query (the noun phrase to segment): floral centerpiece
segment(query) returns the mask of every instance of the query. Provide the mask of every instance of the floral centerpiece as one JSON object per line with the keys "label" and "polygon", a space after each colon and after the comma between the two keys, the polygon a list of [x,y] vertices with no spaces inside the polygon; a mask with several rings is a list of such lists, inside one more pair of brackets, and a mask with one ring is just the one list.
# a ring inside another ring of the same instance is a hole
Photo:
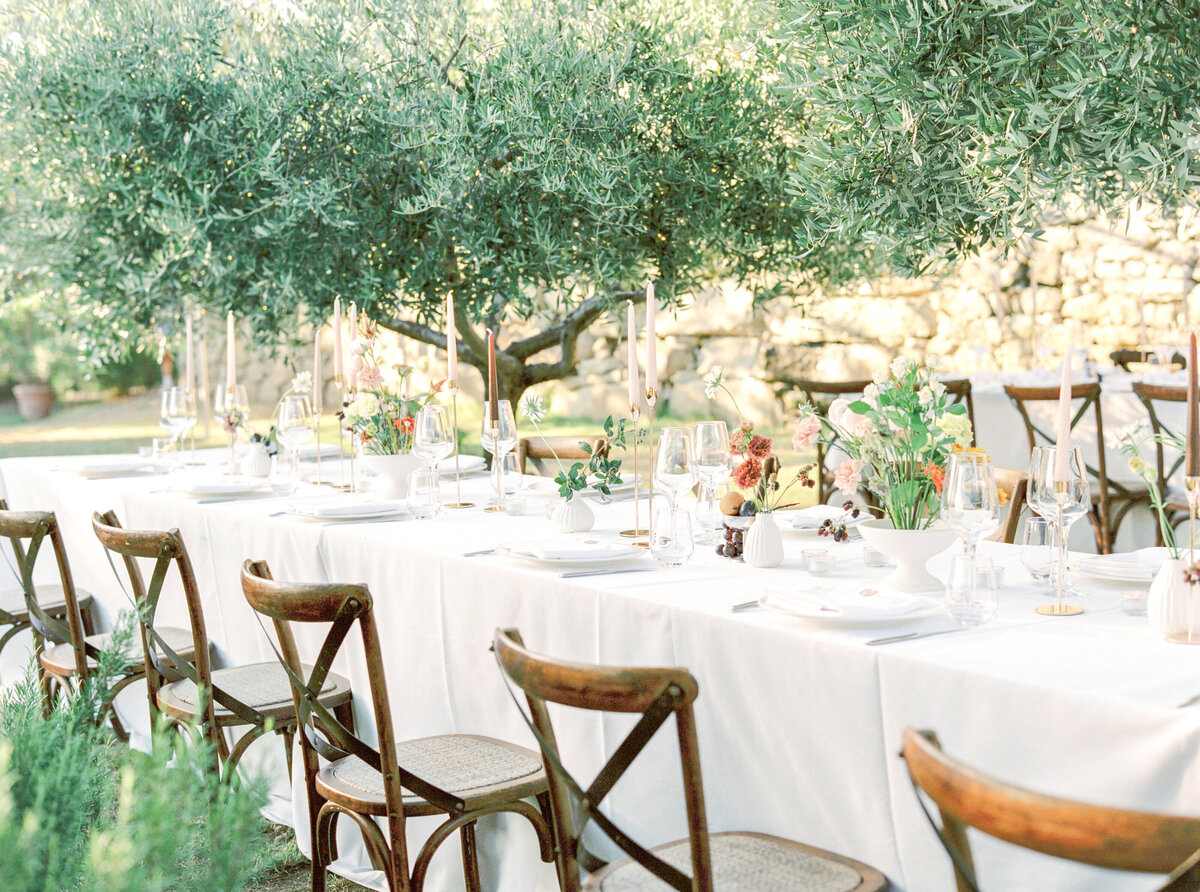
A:
{"label": "floral centerpiece", "polygon": [[937,516],[948,457],[953,447],[968,447],[972,437],[971,425],[963,405],[952,404],[936,374],[936,356],[920,364],[906,357],[898,357],[886,371],[877,372],[859,400],[836,399],[823,418],[811,404],[802,405],[793,445],[798,449],[812,448],[819,439],[849,456],[835,471],[835,486],[849,496],[861,485],[876,497],[895,529],[914,530],[927,528]]}
{"label": "floral centerpiece", "polygon": [[409,393],[409,383],[412,367],[401,364],[384,365],[378,354],[375,323],[368,321],[361,325],[361,336],[352,343],[350,349],[353,359],[351,371],[357,385],[357,390],[348,397],[338,415],[344,425],[368,453],[379,455],[399,455],[411,452],[416,415],[440,390],[445,381],[433,383],[428,391]]}
{"label": "floral centerpiece", "polygon": [[1182,556],[1165,498],[1160,488],[1156,467],[1147,462],[1142,455],[1142,446],[1149,441],[1183,451],[1184,445],[1179,439],[1167,434],[1153,434],[1146,422],[1138,421],[1119,430],[1114,438],[1116,444],[1128,461],[1129,467],[1146,485],[1150,502],[1158,520],[1161,539],[1167,548],[1173,560],[1180,560]]}
{"label": "floral centerpiece", "polygon": [[[589,487],[605,495],[611,495],[611,486],[622,484],[620,474],[622,460],[609,458],[614,447],[624,449],[626,445],[626,419],[615,422],[610,414],[603,424],[605,436],[603,447],[593,452],[591,445],[584,440],[579,443],[581,450],[589,456],[587,463],[578,460],[567,469],[551,446],[551,452],[560,470],[553,480],[558,484],[560,496],[568,502],[578,493]],[[521,401],[520,412],[530,420],[538,434],[545,440],[539,425],[547,413],[541,395],[529,393]]]}

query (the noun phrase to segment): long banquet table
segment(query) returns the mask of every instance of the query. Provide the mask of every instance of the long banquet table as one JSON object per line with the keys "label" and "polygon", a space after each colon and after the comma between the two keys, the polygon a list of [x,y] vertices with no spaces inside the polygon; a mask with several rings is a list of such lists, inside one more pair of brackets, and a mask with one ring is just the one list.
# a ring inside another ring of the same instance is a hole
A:
{"label": "long banquet table", "polygon": [[[702,547],[683,569],[563,579],[554,570],[493,555],[463,557],[466,551],[550,533],[544,511],[516,517],[466,509],[426,521],[334,524],[277,515],[284,502],[268,497],[207,504],[167,491],[161,475],[87,481],[69,470],[71,459],[28,458],[0,461],[4,488],[11,507],[57,511],[78,583],[97,595],[104,629],[127,601],[90,529],[91,511],[114,508],[127,528],[179,528],[190,549],[204,597],[209,632],[226,664],[272,659],[272,650],[239,591],[239,568],[244,557],[266,558],[279,579],[365,581],[375,595],[396,730],[403,737],[449,732],[483,733],[534,746],[487,650],[496,626],[517,626],[531,648],[578,661],[687,666],[699,680],[698,723],[710,829],[751,829],[788,836],[867,861],[887,874],[896,890],[935,892],[953,889],[949,864],[918,808],[898,751],[902,726],[935,728],[949,752],[1003,778],[1056,794],[1129,807],[1200,815],[1200,710],[1179,706],[1200,692],[1200,650],[1163,643],[1142,619],[1121,613],[1118,588],[1096,584],[1085,599],[1086,614],[1068,619],[1039,617],[1032,609],[1046,597],[1027,583],[1015,547],[985,546],[1007,568],[999,615],[982,628],[879,647],[864,644],[890,630],[822,627],[764,609],[732,614],[731,605],[800,581],[800,550],[814,541],[786,529],[784,566],[766,571],[729,561]],[[663,842],[686,834],[673,734],[657,738],[610,797],[611,816],[648,843]],[[1155,878],[1105,874],[982,840],[976,859],[984,885],[993,889],[1150,890]],[[479,835],[485,887],[508,892],[548,892],[556,887],[552,869],[538,861],[531,831],[516,819],[487,819]],[[630,727],[632,719],[563,713],[558,731],[568,763],[589,778]],[[358,721],[367,722],[367,679],[361,653],[349,648],[334,667],[352,680]],[[428,890],[462,889],[458,853],[450,843],[436,859]],[[596,537],[609,539],[632,524],[633,504],[597,505]],[[348,835],[337,870],[383,889]],[[871,578],[854,544],[832,545],[839,552],[838,577]],[[182,596],[168,588],[159,616],[163,622],[186,626]],[[292,816],[301,848],[308,849],[302,788],[294,778]],[[259,766],[282,775],[282,754],[275,737],[259,744]],[[145,701],[135,693],[121,702],[123,714],[144,724]],[[315,657],[320,631],[304,628],[298,638],[304,657]],[[941,617],[915,621],[900,631],[943,628],[949,621]],[[410,823],[411,846],[431,831],[431,818]],[[464,484],[464,494],[483,502],[485,480],[477,478]]]}

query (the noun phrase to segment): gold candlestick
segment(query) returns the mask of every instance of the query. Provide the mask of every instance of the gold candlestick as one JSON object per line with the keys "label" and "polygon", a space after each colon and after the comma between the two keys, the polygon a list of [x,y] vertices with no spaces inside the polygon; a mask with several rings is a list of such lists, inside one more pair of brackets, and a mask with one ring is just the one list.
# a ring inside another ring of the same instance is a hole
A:
{"label": "gold candlestick", "polygon": [[315,420],[316,458],[316,485],[321,486],[325,485],[322,479],[321,460],[321,438],[320,429],[323,411],[319,410],[314,410]]}
{"label": "gold candlestick", "polygon": [[638,432],[637,424],[640,418],[640,405],[634,404],[629,407],[634,426],[633,435],[634,492],[635,522],[634,529],[620,531],[621,537],[639,539],[633,544],[647,547],[649,542],[640,538],[649,534],[649,530],[640,527],[640,504]]}
{"label": "gold candlestick", "polygon": [[[339,476],[340,482],[334,488],[344,491],[353,492],[353,467],[351,458],[351,480],[347,483],[346,464],[346,449],[345,444],[347,429],[343,427],[344,418],[339,416],[338,429],[339,463]],[[347,390],[343,379],[338,378],[335,382],[339,397],[339,404],[345,409]],[[353,437],[353,432],[349,431],[350,436]]]}
{"label": "gold candlestick", "polygon": [[488,506],[483,509],[488,512],[500,512],[504,511],[502,486],[503,464],[503,456],[499,451],[500,427],[497,422],[489,429],[493,440],[493,473],[496,479],[496,504]]}
{"label": "gold candlestick", "polygon": [[645,393],[647,403],[649,407],[648,416],[648,446],[650,458],[648,494],[648,527],[652,536],[654,518],[653,505],[653,496],[655,488],[655,459],[654,426],[655,407],[657,400],[658,392],[657,388],[647,386]]}
{"label": "gold candlestick", "polygon": [[1084,613],[1083,608],[1077,605],[1064,605],[1062,600],[1066,584],[1066,573],[1067,531],[1064,525],[1064,505],[1069,497],[1069,482],[1056,479],[1053,484],[1057,508],[1058,556],[1057,600],[1055,604],[1035,607],[1037,614],[1055,616],[1072,616]]}
{"label": "gold candlestick", "polygon": [[454,433],[455,434],[454,447],[456,494],[456,501],[448,504],[444,507],[457,509],[473,507],[474,502],[463,502],[461,495],[461,481],[458,443],[457,398],[459,390],[457,379],[447,383],[447,391],[452,397],[452,413]]}

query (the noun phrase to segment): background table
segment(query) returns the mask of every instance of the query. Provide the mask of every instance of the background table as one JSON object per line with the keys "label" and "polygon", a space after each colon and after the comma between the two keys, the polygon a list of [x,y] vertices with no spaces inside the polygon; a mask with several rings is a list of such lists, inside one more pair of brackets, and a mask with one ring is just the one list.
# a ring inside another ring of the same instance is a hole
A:
{"label": "background table", "polygon": [[[1142,619],[1122,615],[1116,587],[1096,587],[1081,618],[1044,618],[1032,611],[1046,597],[1026,584],[1014,548],[988,547],[1008,566],[999,616],[982,629],[874,648],[863,643],[888,631],[821,628],[765,610],[731,614],[731,605],[800,580],[799,552],[814,540],[785,530],[787,557],[782,568],[759,571],[701,549],[686,568],[561,580],[555,571],[495,556],[463,557],[464,552],[551,531],[543,512],[517,518],[469,509],[426,521],[337,525],[272,516],[284,503],[263,498],[204,505],[162,489],[165,477],[86,481],[55,466],[70,460],[20,459],[0,462],[10,505],[58,511],[78,581],[97,595],[104,626],[126,602],[90,529],[91,511],[115,508],[126,527],[180,528],[195,562],[212,638],[224,663],[272,659],[271,649],[240,592],[238,571],[245,557],[266,558],[279,579],[366,582],[375,596],[397,733],[403,737],[446,732],[484,733],[533,746],[488,650],[496,626],[518,626],[531,648],[568,659],[613,663],[688,666],[699,680],[698,722],[710,828],[774,832],[865,860],[889,875],[895,889],[929,892],[952,889],[949,863],[919,812],[897,749],[905,724],[936,729],[949,752],[1003,778],[1049,792],[1127,807],[1200,814],[1200,710],[1177,708],[1200,690],[1200,651],[1163,643]],[[672,734],[657,738],[612,795],[612,817],[651,844],[682,836],[686,830]],[[1152,878],[1097,873],[995,844],[979,844],[979,874],[992,889],[1145,890],[1155,888]],[[505,892],[550,892],[554,871],[537,860],[533,834],[517,820],[486,820],[479,836],[486,883]],[[627,716],[601,717],[563,710],[558,735],[568,762],[584,778],[596,771],[633,722]],[[367,681],[361,654],[350,647],[334,666],[354,683],[358,720],[364,722]],[[597,507],[596,536],[609,539],[632,522],[631,502]],[[451,845],[437,858],[429,890],[460,889],[458,854]],[[854,545],[827,545],[840,555],[839,576],[867,578]],[[369,881],[361,848],[346,844],[339,870]],[[182,598],[168,588],[160,614],[163,622],[185,624]],[[282,773],[282,754],[276,737],[259,745],[265,764]],[[308,850],[301,787],[295,786],[297,835]],[[302,655],[312,659],[319,644],[318,629],[299,634]],[[144,696],[123,701],[128,716],[145,716]],[[426,820],[410,824],[414,844],[432,828]],[[482,502],[485,481],[475,479],[468,494]],[[945,619],[912,623],[912,629],[937,627]]]}

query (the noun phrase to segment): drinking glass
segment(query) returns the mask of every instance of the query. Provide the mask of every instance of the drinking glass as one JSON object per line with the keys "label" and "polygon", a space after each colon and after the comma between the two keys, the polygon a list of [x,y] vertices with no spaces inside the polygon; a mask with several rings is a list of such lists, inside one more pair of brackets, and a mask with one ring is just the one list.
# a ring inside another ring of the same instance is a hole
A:
{"label": "drinking glass", "polygon": [[423,467],[413,471],[409,476],[408,487],[408,509],[413,516],[419,519],[434,517],[441,509],[440,483],[437,471],[428,467]]}
{"label": "drinking glass", "polygon": [[174,444],[173,437],[158,437],[151,440],[150,454],[151,458],[151,463],[157,472],[164,472],[168,470],[172,462],[170,455]]}
{"label": "drinking glass", "polygon": [[419,411],[415,420],[413,435],[413,452],[432,470],[436,472],[438,463],[452,453],[454,442],[446,406],[433,404],[428,404]]}
{"label": "drinking glass", "polygon": [[948,613],[959,624],[965,626],[977,626],[986,623],[996,612],[998,605],[995,567],[990,557],[976,558],[966,552],[952,555],[945,589]]}
{"label": "drinking glass", "polygon": [[696,514],[704,519],[698,541],[702,544],[710,544],[716,536],[716,526],[719,515],[715,507],[715,491],[730,475],[732,467],[732,457],[729,451],[729,435],[725,421],[704,421],[696,424],[694,431],[695,468],[704,490],[703,514],[699,508]]}
{"label": "drinking glass", "polygon": [[499,400],[497,418],[492,418],[491,401],[485,401],[481,435],[481,445],[493,456],[492,469],[497,496],[495,510],[502,510],[503,506],[502,482],[503,478],[503,457],[517,446],[517,428],[510,401],[506,400]]}
{"label": "drinking glass", "polygon": [[692,556],[694,549],[690,515],[686,512],[681,512],[669,507],[660,507],[655,509],[651,530],[649,549],[660,567],[680,567]]}
{"label": "drinking glass", "polygon": [[1062,480],[1056,477],[1057,449],[1051,445],[1036,448],[1031,458],[1029,493],[1029,502],[1034,511],[1046,519],[1054,526],[1058,544],[1057,568],[1055,586],[1059,606],[1043,610],[1060,616],[1080,612],[1080,608],[1063,608],[1061,601],[1063,597],[1077,593],[1066,585],[1066,553],[1070,526],[1089,511],[1091,501],[1089,484],[1081,448],[1072,447],[1068,456],[1066,472]]}
{"label": "drinking glass", "polygon": [[502,460],[504,477],[503,478],[503,491],[506,497],[514,495],[522,489],[525,482],[519,466],[519,457],[516,451],[510,451],[504,455]]}
{"label": "drinking glass", "polygon": [[239,429],[250,417],[250,406],[247,391],[244,385],[219,385],[216,389],[213,402],[213,411],[215,419],[223,426],[227,434],[230,454],[230,474],[237,474],[239,470],[236,448],[236,440]]}
{"label": "drinking glass", "polygon": [[182,387],[172,387],[163,391],[160,406],[160,424],[168,433],[176,444],[176,465],[182,465],[183,437],[197,422],[197,410],[194,392]]}
{"label": "drinking glass", "polygon": [[280,454],[271,457],[268,484],[269,489],[276,495],[285,496],[291,495],[297,488],[299,480],[293,465],[287,456]]}
{"label": "drinking glass", "polygon": [[696,467],[691,433],[690,429],[679,427],[667,427],[662,431],[659,440],[655,466],[654,484],[666,492],[672,512],[677,510],[679,496],[693,487],[696,481]]}
{"label": "drinking glass", "polygon": [[1043,586],[1050,586],[1054,563],[1053,558],[1056,543],[1055,529],[1045,517],[1035,516],[1026,519],[1021,542],[1021,562],[1032,578]]}
{"label": "drinking glass", "polygon": [[294,475],[297,481],[300,479],[299,468],[299,448],[313,438],[316,430],[316,422],[308,396],[293,394],[283,397],[279,404],[276,430],[279,441],[291,456]]}

